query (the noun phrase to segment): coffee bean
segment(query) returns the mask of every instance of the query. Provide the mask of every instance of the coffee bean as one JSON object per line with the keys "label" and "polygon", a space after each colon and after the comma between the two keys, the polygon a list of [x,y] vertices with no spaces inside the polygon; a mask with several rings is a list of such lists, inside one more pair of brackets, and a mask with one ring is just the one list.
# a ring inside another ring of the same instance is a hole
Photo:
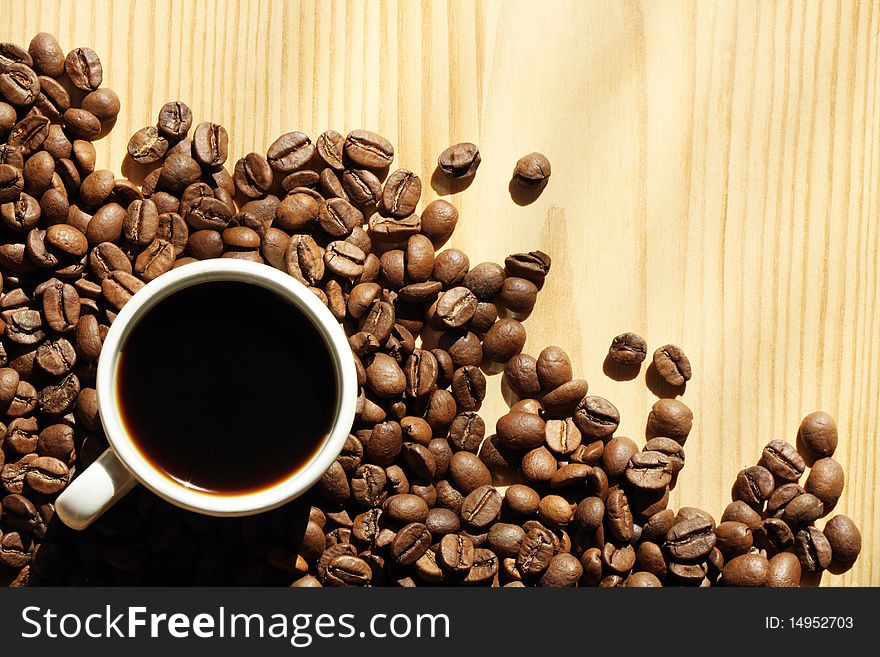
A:
{"label": "coffee bean", "polygon": [[540,251],[533,251],[526,253],[518,253],[509,255],[505,260],[505,265],[504,269],[507,276],[523,278],[533,282],[538,286],[542,286],[546,277],[550,270],[552,262],[550,255]]}
{"label": "coffee bean", "polygon": [[687,357],[681,349],[675,345],[670,344],[659,348],[654,352],[653,359],[653,363],[657,371],[664,380],[669,384],[673,386],[683,386],[691,377],[691,368],[690,363]]}
{"label": "coffee bean", "polygon": [[573,415],[578,405],[584,398],[590,387],[585,379],[573,379],[562,384],[558,387],[545,394],[542,400],[542,404],[546,412],[556,416]]}
{"label": "coffee bean", "polygon": [[791,444],[782,440],[772,440],[764,449],[762,453],[761,464],[769,470],[778,479],[786,481],[797,481],[803,473],[805,468],[804,460]]}
{"label": "coffee bean", "polygon": [[632,540],[634,528],[632,514],[626,494],[620,488],[616,488],[609,492],[605,502],[606,510],[606,520],[608,529],[614,537],[621,541],[626,542]]}
{"label": "coffee bean", "polygon": [[437,303],[437,315],[445,326],[452,328],[457,328],[463,326],[473,317],[477,303],[477,298],[468,288],[462,286],[449,289],[440,296]]}
{"label": "coffee bean", "polygon": [[500,300],[511,312],[525,314],[531,313],[536,303],[538,290],[534,283],[523,278],[515,277],[507,277],[504,282],[500,294]]}
{"label": "coffee bean", "polygon": [[752,533],[748,526],[740,522],[732,521],[720,522],[715,531],[717,540],[716,545],[726,560],[729,560],[737,556],[748,553],[752,546],[753,542],[753,538]]}
{"label": "coffee bean", "polygon": [[810,572],[820,572],[830,565],[832,557],[832,548],[826,536],[818,528],[810,526],[797,532],[794,541],[795,550],[803,570]]}
{"label": "coffee bean", "polygon": [[234,169],[234,179],[236,188],[240,193],[249,198],[261,198],[268,192],[273,180],[272,169],[267,159],[259,153],[250,153],[244,157],[238,160]]}
{"label": "coffee bean", "polygon": [[479,150],[475,144],[466,142],[454,144],[445,149],[438,157],[438,167],[446,176],[455,180],[460,179],[468,179],[474,176],[481,161]]}
{"label": "coffee bean", "polygon": [[128,144],[127,151],[130,157],[140,164],[151,164],[160,160],[167,153],[169,146],[169,142],[159,131],[155,126],[148,126],[135,133],[132,136]]}
{"label": "coffee bean", "polygon": [[481,370],[474,366],[466,366],[456,369],[452,379],[451,388],[458,409],[466,411],[478,410],[486,394],[486,379]]}
{"label": "coffee bean", "polygon": [[35,113],[29,113],[17,123],[12,128],[7,139],[8,146],[18,149],[22,156],[27,157],[35,153],[47,140],[49,133],[49,118]]}
{"label": "coffee bean", "polygon": [[612,341],[608,354],[611,360],[620,365],[629,367],[638,365],[645,360],[647,351],[647,345],[644,339],[636,333],[628,332],[616,336]]}
{"label": "coffee bean", "polygon": [[766,514],[781,518],[787,505],[797,497],[805,493],[804,489],[795,483],[788,483],[778,487],[771,495],[767,502],[766,509]]}
{"label": "coffee bean", "polygon": [[515,319],[503,318],[494,323],[484,337],[483,346],[483,355],[490,360],[498,362],[505,362],[510,358],[521,351],[525,343],[526,333],[522,324]]}
{"label": "coffee bean", "polygon": [[815,461],[804,486],[805,491],[814,495],[823,503],[826,512],[830,511],[836,504],[842,493],[845,479],[843,470],[839,463],[832,458],[827,457]]}
{"label": "coffee bean", "polygon": [[382,202],[383,210],[392,217],[402,218],[411,215],[415,210],[421,195],[421,179],[411,171],[406,169],[398,169],[389,176],[384,185],[382,192]]}
{"label": "coffee bean", "polygon": [[34,70],[43,75],[57,77],[64,73],[65,56],[54,36],[48,33],[42,32],[34,36],[28,47],[28,53],[32,59]]}
{"label": "coffee bean", "polygon": [[6,318],[5,336],[11,341],[17,344],[26,345],[36,344],[42,341],[45,337],[42,318],[39,312],[35,310],[28,310],[22,309],[14,312]]}
{"label": "coffee bean", "polygon": [[578,403],[573,420],[577,427],[585,438],[592,439],[603,439],[612,435],[617,429],[619,422],[619,413],[615,406],[604,398],[596,396],[586,396]]}
{"label": "coffee bean", "polygon": [[72,50],[66,57],[64,66],[67,76],[76,87],[85,91],[93,91],[101,85],[103,77],[103,71],[101,62],[97,54],[90,48],[82,47]]}
{"label": "coffee bean", "polygon": [[794,536],[791,530],[785,522],[780,519],[774,518],[767,518],[762,521],[760,528],[753,530],[753,538],[754,542],[757,546],[765,549],[774,554],[790,548],[793,544],[794,540]]}
{"label": "coffee bean", "polygon": [[796,556],[789,552],[782,552],[772,557],[769,561],[769,576],[767,582],[767,586],[772,587],[795,587],[799,586],[802,572],[800,562]]}
{"label": "coffee bean", "polygon": [[409,565],[415,563],[430,547],[432,540],[431,533],[423,523],[410,523],[402,528],[395,537],[391,545],[390,553],[395,562],[400,565]]}
{"label": "coffee bean", "polygon": [[93,113],[81,108],[70,108],[65,111],[63,116],[65,125],[72,135],[81,139],[95,139],[101,133],[101,122]]}
{"label": "coffee bean", "polygon": [[421,216],[421,232],[436,245],[442,244],[450,237],[456,227],[459,216],[457,209],[450,203],[442,199],[438,199],[428,204],[423,210]]}
{"label": "coffee bean", "polygon": [[548,495],[541,499],[538,509],[538,516],[541,522],[551,529],[564,530],[570,524],[574,517],[574,510],[569,502],[564,498],[558,495]]}
{"label": "coffee bean", "polygon": [[80,316],[80,298],[75,288],[71,285],[59,283],[51,286],[43,293],[43,314],[50,329],[58,333],[63,333],[71,331],[75,328]]}
{"label": "coffee bean", "polygon": [[672,558],[681,561],[696,561],[707,556],[716,545],[716,536],[712,524],[702,517],[695,517],[675,523],[666,536],[666,549]]}
{"label": "coffee bean", "polygon": [[13,202],[3,204],[0,208],[0,212],[4,224],[14,231],[25,233],[33,229],[37,224],[40,218],[41,212],[39,204],[33,197],[25,193],[21,193],[17,200]]}
{"label": "coffee bean", "polygon": [[27,485],[39,494],[56,494],[65,488],[68,482],[69,473],[67,465],[58,459],[47,456],[40,456],[31,462],[25,478]]}
{"label": "coffee bean", "polygon": [[837,446],[838,440],[837,426],[832,417],[824,412],[819,411],[808,414],[802,421],[798,433],[799,438],[807,448],[820,457],[832,456]]}
{"label": "coffee bean", "polygon": [[518,184],[527,188],[539,189],[545,187],[551,174],[551,168],[549,160],[541,153],[534,152],[524,156],[517,161],[513,174],[513,180]]}
{"label": "coffee bean", "polygon": [[644,490],[657,490],[665,488],[671,481],[673,468],[668,458],[660,452],[646,451],[633,454],[626,469],[625,474],[627,481],[636,488]]}
{"label": "coffee bean", "polygon": [[496,431],[500,444],[513,449],[526,450],[541,446],[544,442],[545,424],[541,418],[533,414],[521,412],[510,412],[498,419],[496,426]]}
{"label": "coffee bean", "polygon": [[681,445],[685,443],[692,427],[693,419],[693,414],[689,407],[679,400],[673,399],[660,399],[653,406],[648,418],[646,429],[647,435],[651,437],[665,437],[673,439]]}
{"label": "coffee bean", "polygon": [[555,458],[545,447],[538,447],[528,452],[523,456],[521,464],[521,469],[523,476],[527,482],[534,484],[546,484],[550,482],[557,470],[557,463]]}
{"label": "coffee bean", "polygon": [[736,493],[741,500],[753,506],[760,507],[769,498],[774,488],[773,475],[765,468],[761,466],[753,466],[740,471],[736,479],[735,489]]}
{"label": "coffee bean", "polygon": [[388,166],[393,159],[394,149],[390,142],[382,136],[367,130],[356,130],[349,133],[344,142],[343,149],[343,155],[350,162],[362,168],[373,169],[381,169]]}
{"label": "coffee bean", "polygon": [[35,101],[40,92],[40,83],[37,75],[28,65],[21,63],[11,63],[0,72],[0,94],[9,103],[16,106],[29,105]]}
{"label": "coffee bean", "polygon": [[353,475],[350,484],[353,498],[360,506],[375,507],[383,503],[386,497],[385,488],[387,479],[384,469],[375,464],[365,464],[359,466]]}
{"label": "coffee bean", "polygon": [[547,570],[555,552],[552,534],[546,528],[532,527],[528,531],[520,546],[516,561],[519,570],[526,576],[538,576]]}
{"label": "coffee bean", "polygon": [[850,565],[855,561],[861,552],[862,542],[862,537],[855,523],[848,517],[844,515],[837,515],[830,520],[826,524],[823,532],[832,550],[832,557],[834,561],[842,565]]}
{"label": "coffee bean", "polygon": [[143,287],[144,283],[126,271],[120,270],[113,270],[103,279],[102,286],[102,295],[111,306],[117,309],[121,309],[124,304],[140,289]]}
{"label": "coffee bean", "polygon": [[454,487],[466,495],[483,486],[491,484],[491,475],[488,469],[476,455],[464,450],[454,453],[450,461],[448,475]]}
{"label": "coffee bean", "polygon": [[766,557],[759,554],[750,553],[738,556],[726,563],[722,572],[721,582],[727,586],[764,586],[770,581],[770,565]]}

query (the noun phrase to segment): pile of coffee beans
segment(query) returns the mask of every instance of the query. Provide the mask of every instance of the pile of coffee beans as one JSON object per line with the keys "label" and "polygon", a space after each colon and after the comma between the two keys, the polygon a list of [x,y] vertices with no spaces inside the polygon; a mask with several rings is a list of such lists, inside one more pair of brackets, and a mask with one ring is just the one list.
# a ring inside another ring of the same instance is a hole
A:
{"label": "pile of coffee beans", "polygon": [[[176,100],[161,107],[156,124],[139,129],[128,142],[128,159],[144,176],[132,183],[96,166],[91,140],[107,134],[119,109],[118,97],[103,87],[100,59],[86,47],[64,55],[54,37],[40,33],[27,48],[0,43],[0,284],[0,582],[12,585],[215,584],[318,586],[341,585],[629,586],[798,583],[790,556],[807,571],[853,562],[860,548],[857,528],[842,515],[830,520],[822,533],[812,525],[840,495],[829,453],[815,463],[803,490],[797,487],[797,459],[778,440],[767,447],[760,471],[750,467],[738,479],[740,515],[716,522],[700,509],[667,510],[669,494],[681,469],[694,414],[678,399],[660,399],[648,418],[645,445],[616,434],[620,414],[610,401],[588,393],[561,347],[547,347],[536,358],[522,352],[527,337],[522,321],[531,312],[552,264],[541,250],[511,254],[501,262],[472,263],[462,250],[442,247],[457,226],[458,210],[444,199],[421,206],[420,175],[394,164],[394,145],[373,131],[285,133],[262,151],[228,163],[228,134],[220,124],[195,121],[189,106]],[[186,263],[220,257],[248,259],[283,270],[315,292],[348,334],[360,386],[355,424],[338,459],[309,494],[275,511],[242,519],[216,519],[181,510],[141,488],[126,496],[84,532],[73,532],[54,518],[54,498],[108,446],[97,413],[94,370],[104,338],[119,309],[147,282]],[[495,362],[518,400],[491,433],[479,413],[488,383],[483,366]],[[472,179],[482,158],[474,143],[454,144],[437,158],[440,171],[454,179]],[[690,363],[681,348],[667,344],[654,352],[653,367],[673,387],[691,379]],[[543,190],[551,171],[547,157],[533,152],[516,163],[513,180],[525,189]],[[614,339],[608,356],[624,367],[639,367],[647,355],[646,340],[630,332]],[[801,428],[803,442],[827,450],[831,432],[821,416]],[[785,560],[786,575],[755,577],[756,564]],[[791,543],[779,543],[777,524],[789,528]],[[509,476],[521,481],[508,487],[494,485]]]}

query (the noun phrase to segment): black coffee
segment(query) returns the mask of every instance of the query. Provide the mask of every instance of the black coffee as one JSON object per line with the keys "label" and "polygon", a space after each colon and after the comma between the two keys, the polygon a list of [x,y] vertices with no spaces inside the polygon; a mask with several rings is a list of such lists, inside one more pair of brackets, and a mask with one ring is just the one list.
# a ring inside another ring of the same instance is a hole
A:
{"label": "black coffee", "polygon": [[190,287],[159,302],[135,327],[123,346],[118,369],[118,395],[123,423],[142,454],[159,470],[188,487],[212,493],[233,494],[257,491],[284,480],[306,464],[325,439],[331,427],[337,394],[333,365],[325,343],[310,321],[284,299],[259,286],[236,282],[209,282]]}

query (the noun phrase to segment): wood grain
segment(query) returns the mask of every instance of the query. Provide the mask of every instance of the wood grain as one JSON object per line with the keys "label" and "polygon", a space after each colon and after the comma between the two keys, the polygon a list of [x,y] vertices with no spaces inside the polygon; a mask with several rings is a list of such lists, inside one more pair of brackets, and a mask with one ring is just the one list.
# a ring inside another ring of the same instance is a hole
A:
{"label": "wood grain", "polygon": [[[655,347],[672,341],[684,347],[696,371],[683,398],[698,417],[687,447],[687,464],[670,504],[699,506],[721,515],[737,470],[756,461],[764,444],[775,437],[793,441],[801,416],[820,407],[837,417],[842,437],[838,456],[849,480],[836,511],[851,515],[861,527],[864,545],[860,561],[849,574],[822,577],[823,585],[880,585],[880,524],[877,517],[878,419],[880,415],[880,365],[878,296],[880,168],[879,7],[876,2],[552,2],[350,0],[346,2],[1,0],[2,39],[25,43],[40,30],[56,33],[64,48],[92,45],[103,58],[106,84],[118,91],[123,105],[115,131],[98,145],[99,162],[119,172],[129,134],[153,122],[162,103],[177,98],[190,104],[197,119],[222,122],[231,132],[231,159],[266,147],[283,131],[373,128],[396,142],[397,164],[421,172],[427,184],[441,149],[462,139],[479,143],[484,158],[473,185],[450,196],[463,217],[451,245],[467,250],[474,264],[537,247],[553,255],[553,270],[527,325],[529,354],[553,343],[565,347],[594,392],[613,400],[622,414],[621,433],[643,441],[646,415],[656,398],[646,386],[644,370],[632,381],[613,381],[602,372],[610,338],[625,330],[638,331]],[[549,186],[533,204],[518,206],[507,189],[516,158],[535,149],[547,154],[554,168]],[[506,409],[496,376],[483,414],[489,425]],[[451,191],[441,183],[423,193],[424,202]]]}

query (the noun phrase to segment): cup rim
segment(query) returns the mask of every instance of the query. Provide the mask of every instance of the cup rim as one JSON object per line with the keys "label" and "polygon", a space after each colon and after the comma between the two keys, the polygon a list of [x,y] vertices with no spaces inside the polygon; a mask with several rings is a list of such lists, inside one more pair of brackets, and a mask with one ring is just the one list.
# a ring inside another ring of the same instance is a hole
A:
{"label": "cup rim", "polygon": [[[108,331],[97,366],[96,387],[99,413],[109,444],[119,459],[138,481],[159,496],[180,507],[207,515],[227,517],[249,515],[273,509],[294,499],[312,487],[332,464],[342,450],[355,417],[357,393],[357,376],[349,345],[343,329],[327,307],[306,286],[287,274],[268,265],[235,259],[213,259],[187,264],[157,277],[135,293],[122,308]],[[241,494],[211,493],[187,488],[156,469],[138,450],[122,421],[117,398],[117,372],[121,347],[139,321],[159,302],[179,291],[199,284],[216,281],[233,281],[254,284],[269,290],[289,301],[310,320],[324,341],[335,370],[337,385],[336,405],[332,427],[323,444],[306,464],[281,481],[267,488]]]}

